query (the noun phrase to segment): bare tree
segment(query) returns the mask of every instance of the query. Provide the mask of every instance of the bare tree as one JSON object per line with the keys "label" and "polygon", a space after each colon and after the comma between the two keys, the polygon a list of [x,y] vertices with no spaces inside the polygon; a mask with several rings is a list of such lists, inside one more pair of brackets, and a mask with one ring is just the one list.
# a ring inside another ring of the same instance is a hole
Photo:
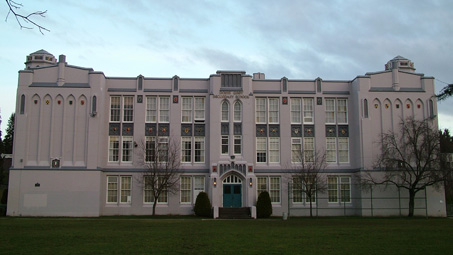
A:
{"label": "bare tree", "polygon": [[168,194],[175,194],[179,189],[179,175],[181,174],[180,165],[181,160],[179,150],[180,149],[178,141],[165,137],[147,137],[138,147],[137,153],[139,162],[137,162],[144,170],[138,181],[143,185],[145,194],[145,199],[148,198],[150,202],[153,202],[153,206],[152,215],[155,215],[156,204],[161,200],[166,201],[168,200]]}
{"label": "bare tree", "polygon": [[[10,0],[6,0],[7,6],[8,4],[9,9],[8,13],[5,20],[6,23],[11,13],[15,18],[17,22],[21,29],[33,29],[33,27],[37,27],[42,35],[43,33],[44,35],[43,31],[51,32],[47,28],[43,27],[33,20],[33,18],[38,17],[44,17],[48,10],[44,11],[37,11],[27,14],[22,14],[18,13],[18,10],[24,6],[20,3]],[[32,26],[23,25],[23,23],[26,23],[31,25]]]}
{"label": "bare tree", "polygon": [[409,194],[409,217],[414,216],[415,202],[415,197],[418,192],[424,190],[430,186],[436,186],[443,183],[444,176],[440,168],[440,143],[438,130],[431,126],[431,120],[427,119],[421,121],[410,117],[401,121],[398,129],[394,132],[383,133],[380,145],[383,152],[379,155],[374,167],[383,171],[383,174],[379,176],[370,172],[365,176],[365,181],[374,184],[392,184],[399,188],[407,190]]}
{"label": "bare tree", "polygon": [[317,151],[311,152],[297,151],[299,152],[293,152],[292,157],[294,162],[298,162],[293,167],[292,175],[293,191],[293,199],[304,194],[310,206],[310,217],[313,217],[312,208],[313,210],[313,204],[316,200],[316,196],[318,193],[325,192],[327,188],[327,184],[324,171],[327,166],[326,156],[326,152]]}

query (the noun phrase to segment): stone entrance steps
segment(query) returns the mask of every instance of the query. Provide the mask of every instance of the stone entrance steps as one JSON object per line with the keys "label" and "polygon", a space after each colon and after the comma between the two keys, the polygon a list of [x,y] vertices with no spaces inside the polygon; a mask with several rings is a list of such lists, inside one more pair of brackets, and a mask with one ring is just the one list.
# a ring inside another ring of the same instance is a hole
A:
{"label": "stone entrance steps", "polygon": [[251,208],[249,207],[241,207],[239,208],[219,208],[219,219],[252,219],[251,214]]}

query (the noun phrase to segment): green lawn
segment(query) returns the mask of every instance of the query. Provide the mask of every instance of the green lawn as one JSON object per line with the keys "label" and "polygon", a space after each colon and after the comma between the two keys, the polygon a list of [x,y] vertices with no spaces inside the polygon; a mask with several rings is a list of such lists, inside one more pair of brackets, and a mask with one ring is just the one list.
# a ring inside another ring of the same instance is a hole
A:
{"label": "green lawn", "polygon": [[280,219],[262,220],[205,220],[189,217],[161,218],[129,217],[75,218],[4,218],[0,219],[0,254],[318,254],[451,254],[453,250],[453,220],[445,218],[440,219],[370,218],[292,218],[286,221]]}

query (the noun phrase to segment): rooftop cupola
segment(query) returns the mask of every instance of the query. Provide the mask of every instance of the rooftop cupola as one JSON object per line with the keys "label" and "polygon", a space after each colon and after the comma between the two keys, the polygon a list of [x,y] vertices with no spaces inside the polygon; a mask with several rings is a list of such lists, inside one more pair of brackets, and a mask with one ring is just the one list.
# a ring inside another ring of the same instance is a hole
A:
{"label": "rooftop cupola", "polygon": [[414,68],[414,64],[412,61],[401,56],[396,56],[396,57],[389,61],[387,63],[385,66],[385,70],[387,70],[398,69],[404,71],[413,72],[417,69]]}
{"label": "rooftop cupola", "polygon": [[45,50],[41,49],[41,50],[34,52],[27,56],[25,64],[27,69],[52,65],[55,65],[57,62],[56,58],[51,54]]}

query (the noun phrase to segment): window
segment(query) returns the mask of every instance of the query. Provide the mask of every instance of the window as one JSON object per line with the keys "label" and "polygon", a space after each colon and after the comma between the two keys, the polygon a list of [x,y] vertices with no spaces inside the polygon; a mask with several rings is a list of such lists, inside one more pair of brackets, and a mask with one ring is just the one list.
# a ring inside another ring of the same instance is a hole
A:
{"label": "window", "polygon": [[335,99],[327,99],[325,100],[326,106],[325,112],[326,116],[326,123],[333,124],[335,123]]}
{"label": "window", "polygon": [[[153,178],[149,176],[145,176],[144,179],[144,202],[145,204],[150,203],[154,203],[153,184]],[[157,202],[159,204],[164,204],[168,203],[168,190],[164,186],[163,189],[159,195]],[[162,182],[163,181],[163,177],[158,177],[157,181],[159,186]]]}
{"label": "window", "polygon": [[349,161],[349,143],[348,138],[338,138],[338,151],[339,163],[348,163]]}
{"label": "window", "polygon": [[311,193],[314,193],[311,198],[311,202],[314,203],[316,202],[316,188],[315,186],[310,189],[306,189],[305,187],[307,187],[305,185],[311,186],[313,182],[309,179],[308,178],[307,183],[304,183],[303,179],[299,177],[294,177],[293,180],[292,192],[293,196],[293,203],[310,203],[310,199],[308,197],[305,192],[307,190],[311,190]]}
{"label": "window", "polygon": [[327,153],[326,160],[329,163],[333,163],[337,162],[336,151],[336,138],[326,138],[327,147],[326,148]]}
{"label": "window", "polygon": [[157,120],[157,97],[153,96],[147,96],[146,99],[146,121],[149,122],[156,122]]}
{"label": "window", "polygon": [[301,138],[292,138],[291,141],[291,162],[294,163],[300,163],[301,161],[301,155],[302,149]]}
{"label": "window", "polygon": [[242,103],[240,101],[236,101],[234,105],[234,122],[241,122],[242,120]]}
{"label": "window", "polygon": [[280,162],[280,138],[278,137],[273,137],[269,138],[269,162],[272,163],[276,163]]}
{"label": "window", "polygon": [[158,137],[158,160],[161,162],[166,162],[168,158],[168,144],[169,138],[167,137]]}
{"label": "window", "polygon": [[119,122],[120,120],[120,103],[121,97],[119,96],[114,96],[110,97],[110,122]]}
{"label": "window", "polygon": [[[107,176],[107,203],[112,204],[117,204],[118,202],[122,204],[129,203],[131,203],[131,196],[132,182],[131,184],[132,179],[131,176]],[[120,186],[120,190],[118,190],[119,188]]]}
{"label": "window", "polygon": [[195,149],[194,153],[195,157],[194,161],[197,163],[203,163],[205,160],[205,138],[203,137],[195,137]]}
{"label": "window", "polygon": [[203,97],[195,97],[195,110],[194,108],[195,114],[194,119],[196,122],[199,121],[204,121],[205,119],[205,98]]}
{"label": "window", "polygon": [[277,98],[269,98],[269,118],[268,122],[273,124],[278,123],[279,123],[279,99]]}
{"label": "window", "polygon": [[296,124],[300,124],[301,122],[301,98],[291,98],[291,123]]}
{"label": "window", "polygon": [[256,98],[256,123],[266,123],[266,98]]}
{"label": "window", "polygon": [[118,162],[119,160],[119,137],[117,136],[110,136],[109,139],[109,157],[108,161],[111,162]]}
{"label": "window", "polygon": [[257,137],[256,140],[257,146],[256,144],[257,158],[257,163],[263,163],[267,162],[267,146],[266,139],[268,138],[261,137]]}
{"label": "window", "polygon": [[328,202],[331,203],[335,203],[339,201],[342,203],[350,203],[351,201],[351,179],[350,177],[340,176],[329,176],[328,179]]}
{"label": "window", "polygon": [[116,176],[108,176],[107,179],[107,203],[117,203],[118,201],[118,196],[117,198],[118,190],[118,177]]}
{"label": "window", "polygon": [[242,136],[234,136],[234,154],[237,154],[238,155],[242,153]]}
{"label": "window", "polygon": [[314,162],[315,158],[315,147],[314,138],[312,137],[305,137],[304,140],[304,152],[303,150],[304,160],[306,162]]}
{"label": "window", "polygon": [[364,99],[364,118],[368,118],[368,103],[367,99]]}
{"label": "window", "polygon": [[133,146],[132,148],[133,137],[127,136],[129,137],[122,137],[122,161],[125,162],[132,162],[132,152]]}
{"label": "window", "polygon": [[170,103],[170,97],[166,96],[168,97],[159,97],[159,122],[164,123],[170,122],[169,121]]}
{"label": "window", "polygon": [[192,122],[192,97],[182,97],[182,122],[186,123],[191,122]]}
{"label": "window", "polygon": [[122,176],[121,179],[121,199],[120,203],[130,203],[131,201],[131,176]]}
{"label": "window", "polygon": [[146,138],[145,147],[145,162],[153,162],[155,161],[156,153],[156,138],[147,136]]}
{"label": "window", "polygon": [[126,122],[132,122],[133,120],[133,115],[134,109],[133,111],[134,101],[134,96],[127,96],[123,97],[123,108],[124,106],[123,113],[123,121]]}
{"label": "window", "polygon": [[226,155],[228,155],[229,151],[229,137],[227,136],[222,136],[221,139],[221,154]]}
{"label": "window", "polygon": [[258,177],[257,180],[257,190],[258,196],[261,192],[266,191],[267,191],[267,177]]}
{"label": "window", "polygon": [[196,199],[198,195],[200,192],[204,192],[205,188],[205,177],[203,176],[195,176],[194,179],[194,194],[193,201],[196,201]]}
{"label": "window", "polygon": [[337,102],[337,120],[338,124],[347,124],[348,122],[348,116],[347,111],[348,107],[347,104],[348,100],[346,99],[338,99]]}
{"label": "window", "polygon": [[303,101],[304,107],[303,112],[304,110],[304,123],[309,124],[310,124],[314,123],[314,118],[313,120],[314,112],[314,99],[312,98],[304,98]]}
{"label": "window", "polygon": [[272,204],[273,203],[280,203],[280,177],[270,177],[270,188],[269,192]]}
{"label": "window", "polygon": [[181,139],[182,145],[181,149],[182,149],[181,153],[182,159],[181,157],[181,162],[191,162],[191,158],[192,144],[191,142],[192,138],[190,137],[182,137]]}
{"label": "window", "polygon": [[229,103],[227,101],[223,101],[223,102],[221,106],[221,121],[224,122],[228,122],[229,120]]}
{"label": "window", "polygon": [[190,203],[191,201],[191,177],[186,176],[182,176],[180,179],[180,202],[183,203]]}

